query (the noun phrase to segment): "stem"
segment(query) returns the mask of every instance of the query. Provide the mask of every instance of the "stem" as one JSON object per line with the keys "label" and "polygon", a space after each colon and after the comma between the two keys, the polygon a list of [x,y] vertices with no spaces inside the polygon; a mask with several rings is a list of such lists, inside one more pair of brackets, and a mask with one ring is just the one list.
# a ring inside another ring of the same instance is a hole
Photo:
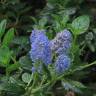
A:
{"label": "stem", "polygon": [[14,63],[18,63],[17,62],[14,57],[11,56],[11,60],[12,59]]}
{"label": "stem", "polygon": [[[79,71],[89,67],[96,64],[96,61],[93,62],[84,66],[80,66],[80,67],[73,70],[72,70],[66,74],[64,74],[58,77],[57,78],[54,82],[52,81],[49,82],[35,89],[31,89],[34,87],[31,87],[30,94],[33,94],[39,91],[40,91],[40,90],[45,88],[51,84],[54,85],[52,84],[58,80],[60,80],[65,76],[67,76],[76,72],[77,71]],[[34,84],[33,83],[33,85],[34,85]],[[29,96],[30,96],[30,95],[29,94]]]}
{"label": "stem", "polygon": [[[32,86],[30,88],[26,87],[27,93],[25,94],[28,94],[24,96],[30,96],[31,92],[33,88],[36,83],[37,79],[36,81],[37,77],[36,79],[37,75],[38,74],[33,74],[34,76],[32,77],[34,77]],[[31,82],[31,79],[29,83],[27,86],[29,86]]]}
{"label": "stem", "polygon": [[57,80],[57,79],[53,81],[51,81],[51,84],[47,90],[49,90],[53,87]]}
{"label": "stem", "polygon": [[40,85],[41,87],[45,81],[46,78],[44,77],[41,82]]}
{"label": "stem", "polygon": [[73,45],[74,44],[76,44],[77,39],[77,35],[74,35]]}
{"label": "stem", "polygon": [[93,62],[84,66],[80,66],[80,67],[75,69],[71,71],[66,74],[64,74],[57,78],[57,80],[59,80],[63,77],[74,73],[77,71],[80,71],[91,66],[96,64],[96,61]]}
{"label": "stem", "polygon": [[40,90],[46,88],[49,84],[50,86],[51,82],[49,82],[45,84],[44,85],[32,90],[31,94],[32,93],[33,94]]}
{"label": "stem", "polygon": [[26,90],[27,90],[31,83],[33,78],[33,74],[31,74],[31,77],[25,89]]}
{"label": "stem", "polygon": [[76,44],[77,36],[78,35],[74,35],[74,38],[72,44],[71,51],[69,52],[73,52],[70,54],[72,54],[72,58],[74,61],[74,56],[76,55],[74,55],[76,51],[75,45],[78,45]]}
{"label": "stem", "polygon": [[[6,76],[9,78],[10,73],[7,71],[7,69],[10,65],[9,62],[6,68]],[[17,62],[14,57],[11,56],[12,61],[13,59],[14,64],[18,63]]]}

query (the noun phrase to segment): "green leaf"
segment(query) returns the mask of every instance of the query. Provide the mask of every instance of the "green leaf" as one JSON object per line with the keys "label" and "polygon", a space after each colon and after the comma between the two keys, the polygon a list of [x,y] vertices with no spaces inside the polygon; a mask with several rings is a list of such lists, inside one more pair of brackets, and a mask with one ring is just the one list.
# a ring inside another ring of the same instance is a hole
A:
{"label": "green leaf", "polygon": [[43,17],[43,18],[39,20],[39,25],[41,29],[45,27],[43,26],[45,26],[47,22],[47,18],[45,17]]}
{"label": "green leaf", "polygon": [[72,90],[76,92],[81,93],[83,91],[80,89],[85,89],[87,87],[85,86],[81,83],[77,81],[69,80],[63,80],[62,82],[62,86],[67,90]]}
{"label": "green leaf", "polygon": [[14,37],[14,28],[10,28],[12,29],[9,29],[5,36],[4,35],[3,44],[4,46],[8,46],[13,39]]}
{"label": "green leaf", "polygon": [[[77,9],[74,7],[70,7],[72,8],[66,8],[64,11],[64,13],[68,15],[72,15],[75,14]],[[61,12],[62,12],[62,11],[61,10]]]}
{"label": "green leaf", "polygon": [[69,19],[69,15],[65,14],[62,20],[61,19],[61,24],[62,24],[64,28]]}
{"label": "green leaf", "polygon": [[2,66],[7,67],[9,64],[11,58],[12,52],[13,51],[10,51],[8,47],[4,46],[0,47],[0,66]]}
{"label": "green leaf", "polygon": [[27,70],[30,70],[31,71],[32,66],[32,62],[28,56],[24,56],[20,58],[19,61],[19,62],[21,66],[22,67]]}
{"label": "green leaf", "polygon": [[77,17],[75,20],[74,19],[71,25],[71,31],[72,31],[74,35],[78,35],[83,33],[86,32],[89,26],[90,22],[89,16],[85,15]]}
{"label": "green leaf", "polygon": [[17,70],[20,66],[21,65],[17,62],[14,64],[12,64],[6,68],[6,72],[9,74],[13,71]]}
{"label": "green leaf", "polygon": [[8,21],[4,20],[2,22],[1,20],[0,27],[0,40],[5,31],[7,22]]}
{"label": "green leaf", "polygon": [[29,82],[31,78],[31,74],[27,73],[24,73],[22,76],[22,78],[23,82],[28,83]]}
{"label": "green leaf", "polygon": [[18,36],[20,37],[15,37],[12,42],[13,43],[17,45],[25,45],[29,44],[29,39],[28,38],[30,37],[24,36]]}
{"label": "green leaf", "polygon": [[86,88],[83,84],[77,81],[71,81],[71,83],[75,86],[79,88]]}
{"label": "green leaf", "polygon": [[18,79],[18,74],[14,74],[16,75],[12,75],[11,77],[8,77],[10,78],[6,80],[9,80],[10,83],[13,83],[19,85],[23,87],[25,87],[25,83],[23,82],[21,81],[23,80]]}
{"label": "green leaf", "polygon": [[24,90],[25,91],[23,87],[18,85],[15,83],[10,83],[7,82],[0,84],[0,90],[3,91],[7,92],[9,95],[7,96],[21,96],[21,94],[24,94]]}

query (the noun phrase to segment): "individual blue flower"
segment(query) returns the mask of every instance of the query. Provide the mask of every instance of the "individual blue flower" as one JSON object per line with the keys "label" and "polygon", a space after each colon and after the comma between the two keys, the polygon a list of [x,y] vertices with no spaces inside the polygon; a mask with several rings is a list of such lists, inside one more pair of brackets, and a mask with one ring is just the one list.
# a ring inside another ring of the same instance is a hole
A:
{"label": "individual blue flower", "polygon": [[43,30],[39,30],[35,29],[33,30],[32,31],[32,32],[30,36],[30,42],[33,43],[38,35],[43,34],[46,32]]}
{"label": "individual blue flower", "polygon": [[51,60],[52,58],[51,57],[52,53],[51,55],[51,50],[48,38],[46,36],[44,33],[39,34],[37,37],[36,37],[34,41],[31,45],[30,56],[33,62],[40,61],[41,61],[45,64],[48,65],[46,64],[51,64]]}
{"label": "individual blue flower", "polygon": [[63,53],[61,54],[65,53],[69,53],[68,52],[71,46],[72,39],[72,35],[66,28],[65,30],[57,34],[55,38],[51,41],[50,42],[51,49],[52,51],[57,53],[59,54]]}
{"label": "individual blue flower", "polygon": [[58,56],[56,61],[55,64],[55,68],[56,72],[61,74],[70,68],[71,60],[67,55],[61,54],[63,55]]}

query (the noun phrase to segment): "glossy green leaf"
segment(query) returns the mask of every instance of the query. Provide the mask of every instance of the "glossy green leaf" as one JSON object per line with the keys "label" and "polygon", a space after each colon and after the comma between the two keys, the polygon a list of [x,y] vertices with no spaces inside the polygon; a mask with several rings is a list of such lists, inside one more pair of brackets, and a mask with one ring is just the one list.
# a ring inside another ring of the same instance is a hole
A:
{"label": "glossy green leaf", "polygon": [[14,28],[10,28],[12,29],[9,29],[5,36],[4,35],[3,44],[4,46],[8,46],[13,39],[14,37]]}
{"label": "glossy green leaf", "polygon": [[89,16],[85,15],[77,17],[75,20],[74,19],[71,25],[71,31],[72,31],[74,35],[78,35],[83,33],[87,31],[89,26],[90,22]]}
{"label": "glossy green leaf", "polygon": [[7,67],[9,64],[12,52],[13,51],[10,51],[8,47],[4,46],[3,46],[1,47],[0,48],[0,66],[2,66]]}

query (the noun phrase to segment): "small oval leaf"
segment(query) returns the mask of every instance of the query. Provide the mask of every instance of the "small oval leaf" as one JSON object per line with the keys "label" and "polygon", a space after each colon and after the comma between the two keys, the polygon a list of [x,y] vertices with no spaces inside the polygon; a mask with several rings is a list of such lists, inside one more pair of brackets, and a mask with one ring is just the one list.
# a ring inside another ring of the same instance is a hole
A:
{"label": "small oval leaf", "polygon": [[28,83],[30,80],[31,76],[32,75],[28,73],[24,73],[22,76],[22,78],[23,82]]}

